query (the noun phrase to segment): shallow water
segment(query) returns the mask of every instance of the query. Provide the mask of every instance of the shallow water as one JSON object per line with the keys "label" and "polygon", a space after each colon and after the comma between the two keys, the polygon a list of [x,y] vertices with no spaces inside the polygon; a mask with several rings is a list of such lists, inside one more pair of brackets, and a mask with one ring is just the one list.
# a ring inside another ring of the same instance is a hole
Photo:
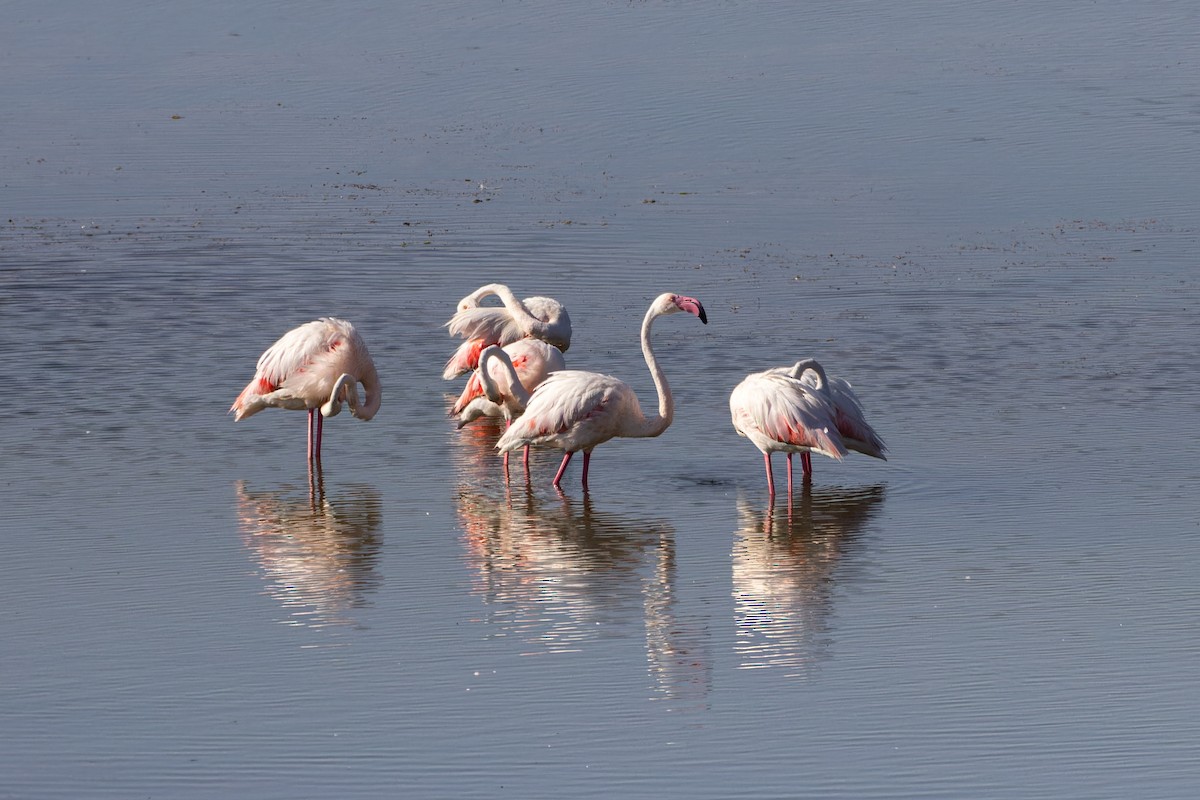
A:
{"label": "shallow water", "polygon": [[[6,68],[0,232],[0,363],[14,391],[0,413],[5,530],[0,568],[0,797],[1121,797],[1191,797],[1199,780],[1197,469],[1187,436],[1198,410],[1186,371],[1194,358],[1197,147],[1195,12],[1189,4],[955,4],[597,3],[335,8],[312,3],[183,6],[15,3],[0,33]],[[493,449],[497,426],[454,429],[445,412],[460,385],[439,380],[453,343],[441,327],[459,297],[492,280],[564,301],[576,326],[567,366],[617,373],[652,403],[653,389],[635,339],[647,303],[662,290],[699,296],[711,324],[682,315],[657,321],[654,341],[678,402],[676,422],[659,440],[611,442],[596,450],[586,495],[572,466],[561,496],[548,486],[559,457],[535,452],[529,482],[516,464],[507,483]],[[727,395],[744,374],[808,355],[855,383],[892,459],[817,460],[813,483],[769,505],[760,455],[729,426]],[[286,329],[325,313],[352,318],[367,340],[384,382],[384,407],[371,423],[330,419],[321,474],[306,472],[302,415],[271,411],[235,425],[225,413],[264,348]]]}

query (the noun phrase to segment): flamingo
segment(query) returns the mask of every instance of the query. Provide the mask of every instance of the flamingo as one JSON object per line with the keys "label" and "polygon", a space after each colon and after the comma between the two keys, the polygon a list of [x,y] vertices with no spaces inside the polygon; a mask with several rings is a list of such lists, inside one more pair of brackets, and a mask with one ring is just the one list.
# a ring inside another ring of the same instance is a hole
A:
{"label": "flamingo", "polygon": [[782,451],[787,453],[789,496],[792,490],[792,453],[801,452],[805,476],[812,474],[808,453],[813,451],[841,460],[848,452],[836,425],[834,404],[823,381],[815,387],[790,374],[790,368],[778,368],[748,375],[731,393],[729,402],[733,426],[738,434],[749,439],[763,454],[770,497],[774,498],[775,490],[771,461],[771,452]]}
{"label": "flamingo", "polygon": [[[459,416],[458,429],[483,416],[504,417],[508,425],[524,411],[532,390],[542,383],[550,373],[565,369],[565,360],[560,350],[542,341],[534,339],[522,339],[501,348],[492,344],[482,350],[479,357],[479,366],[451,411]],[[529,447],[524,448],[524,464],[528,466]],[[508,467],[508,454],[504,453],[504,464]]]}
{"label": "flamingo", "polygon": [[528,445],[544,445],[562,448],[564,456],[552,485],[559,489],[565,469],[576,451],[583,450],[582,488],[586,491],[591,452],[598,445],[615,437],[655,437],[663,433],[672,422],[674,411],[673,398],[665,377],[653,354],[650,341],[651,325],[657,317],[682,311],[695,315],[707,325],[706,312],[698,299],[665,292],[652,302],[643,320],[640,336],[643,355],[652,375],[659,400],[659,413],[649,419],[643,414],[634,390],[626,383],[612,376],[587,371],[565,370],[552,373],[534,390],[521,417],[514,421],[495,445],[503,453]]}
{"label": "flamingo", "polygon": [[[270,406],[308,411],[308,459],[320,463],[323,418],[338,415],[343,401],[348,404],[354,416],[365,421],[373,418],[381,404],[381,387],[377,372],[363,339],[348,321],[326,317],[302,325],[288,332],[263,353],[257,363],[255,376],[237,397],[230,409],[237,422]],[[360,381],[365,388],[365,400],[360,403],[357,386]]]}
{"label": "flamingo", "polygon": [[[488,345],[495,344],[503,346],[524,338],[541,339],[565,352],[569,347],[571,339],[571,322],[565,307],[553,298],[537,296],[519,300],[506,285],[496,283],[483,286],[460,301],[456,312],[446,324],[451,335],[466,339],[446,364],[442,377],[448,380],[477,368],[480,350]],[[490,295],[497,295],[503,303],[503,307],[480,306],[480,301]]]}

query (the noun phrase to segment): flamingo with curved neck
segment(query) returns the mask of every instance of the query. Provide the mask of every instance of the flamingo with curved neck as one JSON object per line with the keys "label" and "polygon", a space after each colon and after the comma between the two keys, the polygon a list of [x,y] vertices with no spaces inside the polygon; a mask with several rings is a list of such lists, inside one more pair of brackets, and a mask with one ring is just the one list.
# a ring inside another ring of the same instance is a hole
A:
{"label": "flamingo with curved neck", "polygon": [[[501,348],[492,344],[481,351],[478,367],[450,414],[459,413],[459,429],[482,416],[503,417],[508,425],[524,411],[532,390],[542,383],[552,373],[565,368],[565,358],[557,348],[537,339],[523,339]],[[528,467],[529,447],[524,448],[524,464]],[[504,453],[504,466],[508,467],[508,454]]]}
{"label": "flamingo with curved neck", "polygon": [[[535,296],[520,301],[506,285],[496,283],[482,286],[459,301],[456,312],[446,324],[451,335],[466,339],[448,361],[443,372],[444,379],[451,379],[477,367],[479,353],[485,347],[492,344],[503,346],[524,338],[540,339],[565,352],[570,346],[572,330],[569,314],[561,303],[549,297]],[[482,306],[481,301],[492,294],[500,298],[503,307]]]}
{"label": "flamingo with curved neck", "polygon": [[805,481],[810,480],[812,474],[811,453],[815,452],[840,460],[851,450],[885,460],[883,441],[865,420],[861,405],[849,383],[839,378],[830,378],[820,363],[810,358],[798,361],[792,366],[775,368],[747,376],[730,394],[730,408],[733,425],[739,434],[748,438],[763,453],[769,493],[773,499],[775,492],[770,456],[772,452],[781,451],[787,453],[788,491],[792,493],[792,457],[795,452],[800,454]]}
{"label": "flamingo with curved neck", "polygon": [[575,452],[583,450],[582,487],[587,490],[591,452],[597,445],[616,437],[657,437],[670,426],[674,415],[674,404],[670,387],[653,351],[650,335],[653,322],[660,316],[682,311],[698,317],[702,323],[707,323],[706,312],[698,299],[665,292],[652,302],[642,322],[640,338],[643,355],[652,376],[658,397],[658,413],[649,417],[643,413],[635,392],[628,384],[612,376],[587,371],[565,370],[553,373],[533,391],[522,416],[512,424],[496,443],[500,452],[508,452],[527,445],[555,447],[564,450],[564,456],[553,482],[558,489],[567,466]]}
{"label": "flamingo with curved neck", "polygon": [[[262,354],[257,363],[255,375],[235,400],[230,410],[239,421],[269,407],[308,411],[308,457],[310,461],[320,462],[323,418],[338,415],[343,401],[349,405],[354,416],[365,421],[371,419],[381,406],[382,394],[378,374],[364,342],[351,323],[337,318],[322,318],[298,327],[286,333]],[[361,381],[365,391],[365,399],[359,400],[357,386]]]}

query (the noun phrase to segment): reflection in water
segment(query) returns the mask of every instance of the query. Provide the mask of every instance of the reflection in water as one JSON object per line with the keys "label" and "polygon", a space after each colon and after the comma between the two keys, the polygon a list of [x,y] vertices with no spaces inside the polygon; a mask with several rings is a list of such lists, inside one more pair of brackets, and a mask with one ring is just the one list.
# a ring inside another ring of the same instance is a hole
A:
{"label": "reflection in water", "polygon": [[[496,479],[503,477],[503,461],[494,446],[504,429],[504,422],[497,418],[483,417],[458,430],[448,426],[452,440],[451,458],[461,480],[475,484],[494,483]],[[517,458],[514,462],[516,469],[511,473],[515,477],[521,475],[524,469]]]}
{"label": "reflection in water", "polygon": [[780,667],[800,676],[827,648],[826,621],[831,608],[834,573],[846,548],[880,507],[885,494],[882,486],[847,489],[814,489],[806,482],[800,495],[777,505],[769,504],[763,512],[755,509],[741,496],[738,500],[739,529],[735,535],[732,563],[736,632],[735,650],[742,669]]}
{"label": "reflection in water", "polygon": [[644,622],[648,665],[656,695],[672,700],[702,701],[707,695],[712,674],[705,625],[689,625],[676,617],[674,529],[667,522],[633,519],[595,510],[589,498],[577,502],[562,496],[543,504],[525,482],[519,464],[512,472],[515,485],[507,484],[501,496],[490,496],[476,488],[460,487],[458,505],[468,564],[475,576],[475,591],[482,596],[487,610],[484,622],[493,629],[492,637],[515,636],[537,648],[526,653],[579,652],[589,640],[620,637],[634,620]]}
{"label": "reflection in water", "polygon": [[241,481],[236,485],[237,513],[244,543],[250,549],[268,581],[267,591],[288,610],[290,624],[320,627],[332,624],[352,624],[347,611],[366,605],[365,594],[380,583],[375,571],[381,548],[382,503],[378,490],[368,486],[345,486],[333,500],[327,497],[319,467],[310,477],[307,495],[298,490],[250,492]]}

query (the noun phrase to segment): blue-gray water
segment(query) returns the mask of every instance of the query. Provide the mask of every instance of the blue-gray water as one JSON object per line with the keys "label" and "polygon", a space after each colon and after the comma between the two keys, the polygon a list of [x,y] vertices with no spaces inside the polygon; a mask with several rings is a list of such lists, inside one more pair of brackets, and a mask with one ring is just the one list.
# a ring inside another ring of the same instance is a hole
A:
{"label": "blue-gray water", "polygon": [[[0,798],[817,797],[1193,798],[1200,782],[1200,573],[1194,383],[1200,117],[1198,12],[1192,3],[961,3],[539,2],[409,4],[37,2],[7,3],[0,33],[0,370],[10,390],[0,412]],[[711,324],[680,315],[658,321],[654,340],[679,404],[675,423],[661,439],[616,441],[596,449],[586,497],[573,466],[561,497],[548,487],[558,456],[536,453],[529,487],[517,467],[506,485],[492,450],[496,426],[453,430],[440,366],[455,345],[440,326],[468,291],[494,280],[566,303],[576,327],[567,365],[619,374],[654,402],[635,332],[649,300],[664,290],[700,297]],[[809,355],[855,383],[892,459],[816,460],[812,487],[768,506],[760,454],[729,425],[727,394],[746,373]],[[329,420],[321,479],[305,473],[303,415],[271,410],[237,425],[225,413],[265,347],[288,328],[327,313],[356,322],[384,380],[384,406],[374,421]]]}

